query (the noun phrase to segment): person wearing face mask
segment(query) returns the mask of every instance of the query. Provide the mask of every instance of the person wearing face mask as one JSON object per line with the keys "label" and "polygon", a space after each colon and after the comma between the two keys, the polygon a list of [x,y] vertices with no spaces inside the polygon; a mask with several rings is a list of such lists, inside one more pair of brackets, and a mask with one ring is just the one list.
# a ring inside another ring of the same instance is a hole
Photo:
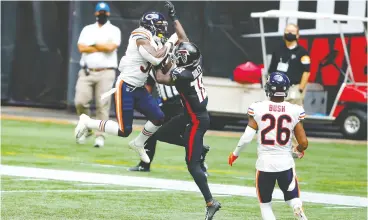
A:
{"label": "person wearing face mask", "polygon": [[[110,99],[101,100],[100,96],[111,89],[116,77],[116,69],[118,65],[117,53],[117,49],[120,45],[121,41],[121,32],[119,28],[111,24],[109,20],[110,12],[110,8],[108,4],[104,2],[98,2],[95,8],[96,23],[85,26],[80,34],[78,42],[78,48],[81,54],[81,59],[80,61],[81,69],[78,74],[78,79],[76,84],[75,101],[76,110],[78,115],[85,114],[90,115],[90,108],[89,104],[92,100],[93,96],[93,89],[95,94],[96,112],[96,117],[101,120],[108,120],[109,116],[111,101]],[[101,147],[104,145],[105,135],[101,132],[96,132],[95,147]],[[81,144],[85,143],[85,139],[79,139],[76,143]],[[92,136],[92,130],[89,130],[87,137]]]}
{"label": "person wearing face mask", "polygon": [[284,34],[284,42],[278,50],[273,52],[271,62],[269,69],[269,73],[276,72],[276,71],[285,73],[289,77],[291,85],[288,96],[285,100],[294,104],[303,105],[305,90],[310,74],[310,58],[308,52],[302,47],[298,45],[299,31],[299,27],[294,24],[288,24],[285,29]]}
{"label": "person wearing face mask", "polygon": [[[284,34],[284,42],[278,50],[273,52],[271,62],[269,69],[269,73],[276,72],[281,72],[286,74],[290,80],[290,86],[288,95],[285,99],[285,101],[302,106],[303,104],[306,88],[310,74],[310,58],[307,50],[302,47],[298,45],[299,33],[299,27],[295,24],[288,24],[285,29]],[[293,146],[298,146],[298,143],[295,137],[293,135],[292,142]]]}

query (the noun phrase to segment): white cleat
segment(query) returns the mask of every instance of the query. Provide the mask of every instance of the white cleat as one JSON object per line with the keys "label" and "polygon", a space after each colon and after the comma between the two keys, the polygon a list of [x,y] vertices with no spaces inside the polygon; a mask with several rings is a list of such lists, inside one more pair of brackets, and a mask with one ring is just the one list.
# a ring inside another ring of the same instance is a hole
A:
{"label": "white cleat", "polygon": [[76,142],[79,143],[84,143],[86,138],[88,134],[88,129],[86,125],[86,124],[90,118],[90,117],[84,114],[82,114],[79,116],[79,120],[77,125],[75,129],[75,134]]}
{"label": "white cleat", "polygon": [[105,140],[104,136],[100,135],[101,136],[97,136],[95,140],[95,144],[94,147],[99,148],[104,146],[104,140]]}
{"label": "white cleat", "polygon": [[133,150],[137,152],[141,160],[146,163],[150,163],[150,159],[147,154],[145,148],[144,150],[144,146],[139,146],[135,143],[135,139],[133,139],[133,140],[129,142],[129,147]]}
{"label": "white cleat", "polygon": [[303,207],[295,207],[294,210],[294,214],[297,218],[299,220],[308,220],[302,208]]}

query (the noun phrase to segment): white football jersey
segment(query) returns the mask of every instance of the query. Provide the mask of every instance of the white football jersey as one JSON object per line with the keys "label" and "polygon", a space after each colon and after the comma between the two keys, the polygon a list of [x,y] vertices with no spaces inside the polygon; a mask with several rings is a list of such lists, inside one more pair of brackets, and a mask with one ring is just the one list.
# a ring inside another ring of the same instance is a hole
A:
{"label": "white football jersey", "polygon": [[280,103],[273,102],[265,99],[265,101],[253,103],[248,109],[248,115],[253,116],[258,126],[257,138],[258,146],[257,150],[258,156],[255,169],[266,172],[278,172],[287,170],[295,166],[293,157],[292,156],[292,145],[291,140],[294,133],[294,128],[296,124],[305,118],[305,112],[303,107],[285,101]]}
{"label": "white football jersey", "polygon": [[139,27],[132,32],[129,38],[129,40],[125,55],[121,59],[119,64],[119,68],[120,74],[117,80],[123,80],[127,83],[139,87],[144,86],[148,76],[149,71],[146,71],[151,68],[151,64],[141,55],[136,44],[136,40],[141,38],[148,39],[153,47],[157,49],[158,47],[151,32],[146,29],[142,27]]}

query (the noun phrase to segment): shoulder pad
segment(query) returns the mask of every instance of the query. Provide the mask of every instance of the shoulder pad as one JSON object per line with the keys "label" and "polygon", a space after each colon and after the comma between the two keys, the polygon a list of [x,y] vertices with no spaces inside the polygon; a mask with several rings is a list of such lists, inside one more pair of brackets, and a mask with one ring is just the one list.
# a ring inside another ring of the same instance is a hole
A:
{"label": "shoulder pad", "polygon": [[138,28],[136,29],[131,33],[131,37],[134,38],[142,38],[146,39],[150,41],[152,38],[152,34],[147,30],[143,28]]}

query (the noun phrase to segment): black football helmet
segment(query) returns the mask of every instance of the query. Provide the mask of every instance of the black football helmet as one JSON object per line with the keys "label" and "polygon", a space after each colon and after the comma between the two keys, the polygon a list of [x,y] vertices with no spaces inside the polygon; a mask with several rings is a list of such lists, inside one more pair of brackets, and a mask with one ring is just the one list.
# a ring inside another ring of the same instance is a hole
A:
{"label": "black football helmet", "polygon": [[177,67],[196,67],[200,63],[201,55],[199,48],[194,44],[190,42],[182,42],[178,45],[177,45],[171,57],[172,61],[176,63]]}
{"label": "black football helmet", "polygon": [[168,23],[166,20],[165,16],[161,13],[152,11],[153,12],[148,12],[144,14],[140,20],[140,21],[139,25],[150,31],[154,36],[162,37],[167,35],[167,29]]}
{"label": "black football helmet", "polygon": [[287,97],[289,88],[290,88],[290,81],[286,74],[279,72],[272,72],[269,76],[266,83],[265,87],[265,91],[267,95],[267,96],[271,97],[275,96],[280,97]]}

